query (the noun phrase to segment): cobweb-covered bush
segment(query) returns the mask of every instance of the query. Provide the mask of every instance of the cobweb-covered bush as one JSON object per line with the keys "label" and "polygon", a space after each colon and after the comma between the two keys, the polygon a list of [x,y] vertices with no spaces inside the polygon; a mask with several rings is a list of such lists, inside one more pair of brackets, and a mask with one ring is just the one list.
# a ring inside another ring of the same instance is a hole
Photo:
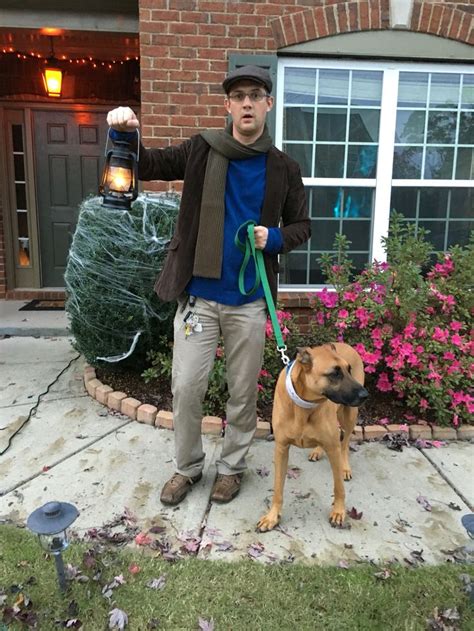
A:
{"label": "cobweb-covered bush", "polygon": [[69,255],[65,278],[67,295],[66,310],[68,314],[75,347],[91,364],[133,368],[139,371],[145,366],[146,351],[159,346],[159,338],[172,335],[172,321],[176,304],[160,302],[153,289],[155,280],[163,265],[167,246],[172,235],[179,206],[179,197],[174,194],[139,195],[129,211],[105,208],[100,197],[89,198],[81,204],[79,218]]}

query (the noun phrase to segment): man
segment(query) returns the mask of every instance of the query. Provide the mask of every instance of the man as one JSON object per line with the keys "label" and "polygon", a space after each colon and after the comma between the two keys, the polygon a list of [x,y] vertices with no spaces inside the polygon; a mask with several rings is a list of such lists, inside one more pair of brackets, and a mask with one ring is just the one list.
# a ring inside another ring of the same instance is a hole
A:
{"label": "man", "polygon": [[[233,120],[225,130],[207,130],[176,146],[148,150],[141,146],[138,173],[141,180],[184,180],[180,209],[175,230],[164,266],[155,286],[158,296],[165,301],[179,300],[174,323],[174,341],[172,383],[176,473],[164,485],[160,498],[163,504],[175,505],[183,500],[191,486],[201,479],[204,460],[201,435],[202,406],[220,335],[224,340],[229,398],[227,406],[227,425],[211,499],[217,502],[228,502],[238,494],[243,473],[246,468],[245,459],[256,429],[257,381],[262,362],[265,339],[266,308],[262,286],[251,296],[240,295],[238,284],[238,275],[243,256],[234,243],[234,236],[243,222],[253,219],[256,248],[263,250],[267,274],[274,299],[277,291],[278,254],[287,252],[304,243],[311,235],[304,189],[298,164],[273,146],[265,124],[267,113],[273,108],[272,83],[269,73],[260,67],[249,65],[230,72],[223,82],[225,94],[224,107]],[[109,112],[107,120],[117,139],[126,133],[130,141],[139,125],[137,118],[131,109],[121,107]],[[246,288],[253,285],[248,269]]]}

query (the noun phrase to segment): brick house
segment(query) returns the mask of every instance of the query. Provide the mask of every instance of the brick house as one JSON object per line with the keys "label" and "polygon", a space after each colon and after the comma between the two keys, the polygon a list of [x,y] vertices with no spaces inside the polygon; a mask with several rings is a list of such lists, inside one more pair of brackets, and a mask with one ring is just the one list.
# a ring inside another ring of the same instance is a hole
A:
{"label": "brick house", "polygon": [[[267,67],[274,77],[276,104],[269,123],[276,144],[300,162],[313,223],[312,241],[281,260],[281,299],[289,307],[305,307],[305,293],[323,282],[317,261],[322,252],[331,252],[335,234],[343,233],[351,240],[351,257],[359,269],[370,259],[384,260],[381,238],[387,233],[391,211],[403,212],[406,219],[430,230],[434,251],[442,251],[454,244],[465,244],[474,225],[473,191],[474,155],[473,0],[448,1],[382,0],[343,2],[336,0],[124,0],[102,2],[99,13],[91,2],[83,1],[81,9],[69,2],[45,1],[39,11],[33,2],[12,2],[0,14],[0,137],[0,298],[50,297],[62,293],[61,279],[80,198],[96,189],[106,132],[104,113],[115,104],[128,104],[140,111],[143,144],[162,147],[183,140],[205,128],[222,128],[225,122],[221,81],[227,70],[252,61]],[[68,65],[62,98],[50,98],[30,79],[41,72],[35,55],[47,56],[50,41],[39,29],[57,26],[60,34],[52,40],[56,56]],[[164,190],[169,185],[147,182],[145,190]]]}

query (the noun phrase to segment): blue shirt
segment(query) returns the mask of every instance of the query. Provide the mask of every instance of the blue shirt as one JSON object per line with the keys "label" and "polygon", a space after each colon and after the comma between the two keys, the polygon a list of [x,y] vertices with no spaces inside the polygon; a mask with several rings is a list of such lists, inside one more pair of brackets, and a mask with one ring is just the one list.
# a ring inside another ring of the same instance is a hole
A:
{"label": "blue shirt", "polygon": [[[193,276],[186,289],[189,294],[228,305],[242,305],[253,301],[264,296],[263,287],[260,285],[256,292],[250,296],[245,296],[240,293],[238,285],[239,272],[243,259],[243,252],[235,245],[234,240],[237,230],[245,221],[252,220],[259,224],[265,193],[266,171],[266,153],[251,158],[229,161],[226,183],[225,200],[225,214],[221,279],[211,279]],[[279,253],[282,245],[282,236],[279,228],[269,228],[268,241],[263,251],[273,254]],[[255,266],[252,259],[246,269],[245,278],[245,288],[249,289],[254,286],[255,276]],[[241,241],[245,241],[245,233],[239,236]]]}

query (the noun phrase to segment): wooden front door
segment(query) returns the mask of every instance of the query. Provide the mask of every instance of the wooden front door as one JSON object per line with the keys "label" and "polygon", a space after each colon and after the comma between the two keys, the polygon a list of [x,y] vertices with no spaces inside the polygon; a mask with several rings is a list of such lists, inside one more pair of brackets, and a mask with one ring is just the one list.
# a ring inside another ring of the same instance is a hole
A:
{"label": "wooden front door", "polygon": [[34,111],[34,134],[38,214],[41,264],[41,279],[43,287],[63,287],[68,253],[77,222],[79,203],[90,194],[97,194],[99,182],[104,160],[104,153],[107,131],[106,116],[105,112],[57,111]]}

